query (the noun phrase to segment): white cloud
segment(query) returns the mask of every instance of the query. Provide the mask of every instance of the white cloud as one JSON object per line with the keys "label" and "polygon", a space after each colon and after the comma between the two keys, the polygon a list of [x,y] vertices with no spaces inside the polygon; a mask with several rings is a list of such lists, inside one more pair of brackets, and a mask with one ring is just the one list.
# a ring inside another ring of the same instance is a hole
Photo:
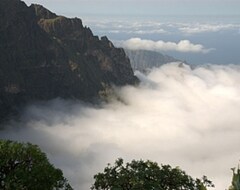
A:
{"label": "white cloud", "polygon": [[139,34],[161,34],[166,33],[168,32],[163,29],[153,29],[151,30],[137,30],[128,32],[128,33]]}
{"label": "white cloud", "polygon": [[188,40],[182,40],[177,43],[173,42],[165,42],[160,40],[160,41],[145,40],[140,38],[132,38],[130,39],[122,42],[121,41],[119,45],[125,48],[135,50],[142,49],[146,50],[161,51],[175,51],[182,52],[201,53],[207,53],[213,50],[212,48],[210,49],[206,49],[203,45],[199,44],[194,44],[192,43]]}
{"label": "white cloud", "polygon": [[110,19],[108,20],[100,20],[102,21],[91,19],[87,19],[83,21],[92,27],[90,28],[94,28],[95,31],[99,33],[109,33],[128,34],[137,34],[141,35],[148,34],[161,34],[167,33],[169,32],[162,28],[165,26],[162,23],[154,21],[132,21],[134,20],[128,21],[114,20],[114,21]]}
{"label": "white cloud", "polygon": [[239,25],[229,24],[193,24],[195,25],[188,24],[187,26],[181,27],[179,29],[181,32],[189,34],[193,34],[209,32],[217,32],[219,31],[233,29],[239,27]]}
{"label": "white cloud", "polygon": [[[109,33],[113,33],[124,34],[122,33],[129,34],[137,34],[141,35],[148,34],[163,34],[168,32],[162,29],[154,29],[152,30],[108,30],[107,32]],[[104,31],[99,31],[97,32],[102,32],[102,33],[106,32],[106,31],[102,30]]]}
{"label": "white cloud", "polygon": [[236,165],[239,159],[240,129],[240,88],[239,84],[240,78],[240,66],[203,66],[191,69],[187,66],[179,67],[177,63],[172,63],[153,70],[148,76],[138,73],[141,79],[140,87],[125,87],[116,91],[123,102],[116,101],[97,107],[86,105],[76,101],[55,100],[50,102],[32,105],[25,110],[20,123],[11,123],[6,130],[1,130],[0,137],[35,143],[41,146],[53,163],[64,171],[65,175],[74,186],[76,190],[87,190],[92,182],[94,174],[103,170],[107,163],[112,162],[118,157],[122,157],[127,160],[136,159],[147,159],[174,166],[179,166],[191,175],[198,177],[205,175],[215,183],[217,189],[227,189],[231,181],[231,173],[230,168]]}
{"label": "white cloud", "polygon": [[125,35],[129,37],[127,38],[136,36],[144,39],[144,35],[153,34],[162,34],[166,37],[180,35],[185,36],[192,35],[196,35],[204,33],[214,33],[226,31],[231,32],[229,31],[238,33],[240,25],[229,20],[228,25],[222,21],[208,22],[207,21],[203,22],[193,22],[187,21],[177,22],[157,20],[153,21],[139,20],[137,21],[133,19],[131,20],[124,20],[113,18],[103,20],[89,19],[84,19],[84,22],[92,28],[94,29],[94,32],[102,34],[109,35],[116,33],[120,35],[118,36]]}

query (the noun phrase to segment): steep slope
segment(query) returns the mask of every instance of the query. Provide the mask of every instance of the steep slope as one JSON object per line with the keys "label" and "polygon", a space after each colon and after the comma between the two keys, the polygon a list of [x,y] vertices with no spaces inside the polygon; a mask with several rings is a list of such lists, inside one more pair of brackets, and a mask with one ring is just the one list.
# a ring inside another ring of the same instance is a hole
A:
{"label": "steep slope", "polygon": [[[106,38],[108,37],[103,37],[99,40],[98,36],[94,36],[89,28],[83,27],[81,20],[77,18],[71,19],[61,16],[55,15],[43,7],[39,5],[32,5],[31,7],[35,9],[36,14],[38,18],[38,22],[39,26],[64,48],[67,53],[69,57],[69,64],[72,70],[78,70],[80,73],[82,68],[89,64],[95,63],[97,67],[101,70],[101,81],[109,82],[110,81],[118,85],[122,85],[132,83],[136,80],[133,76],[133,73],[128,59],[123,50],[119,48],[115,48],[111,42]],[[46,16],[51,14],[51,17]],[[88,72],[82,72],[85,74]]]}
{"label": "steep slope", "polygon": [[30,101],[41,100],[47,100],[58,97],[67,98],[75,98],[90,101],[99,96],[99,93],[112,84],[117,85],[135,84],[139,80],[134,76],[129,60],[125,54],[123,49],[115,48],[111,42],[105,37],[99,38],[93,35],[90,29],[83,26],[81,20],[77,18],[71,19],[62,16],[58,16],[43,7],[39,5],[33,5],[29,7],[23,2],[19,0],[1,0],[0,3],[0,120],[17,110],[20,105]]}
{"label": "steep slope", "polygon": [[147,69],[149,69],[154,67],[158,67],[164,64],[171,62],[183,62],[179,60],[167,55],[157,52],[145,50],[133,50],[125,49],[125,51],[129,58],[133,69],[135,70],[144,71]]}

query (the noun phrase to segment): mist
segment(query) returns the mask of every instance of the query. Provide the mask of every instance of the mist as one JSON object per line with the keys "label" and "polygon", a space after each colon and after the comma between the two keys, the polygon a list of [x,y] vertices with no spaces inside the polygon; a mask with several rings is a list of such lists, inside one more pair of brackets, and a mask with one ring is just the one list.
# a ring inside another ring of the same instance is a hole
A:
{"label": "mist", "polygon": [[128,161],[135,159],[146,159],[173,166],[178,166],[194,177],[199,177],[206,175],[216,185],[216,189],[226,189],[230,185],[232,173],[230,169],[238,164],[240,139],[240,66],[232,65],[208,65],[191,68],[187,65],[179,65],[179,63],[170,63],[153,69],[147,74],[135,72],[141,81],[139,87],[127,86],[115,89],[118,98],[106,103],[96,106],[77,101],[57,99],[46,102],[40,102],[26,107],[19,121],[11,121],[0,133],[0,138],[9,139],[38,144],[55,166],[63,170],[64,175],[76,190],[88,190],[93,182],[93,175],[103,170],[107,163],[113,163],[117,158],[121,157]]}

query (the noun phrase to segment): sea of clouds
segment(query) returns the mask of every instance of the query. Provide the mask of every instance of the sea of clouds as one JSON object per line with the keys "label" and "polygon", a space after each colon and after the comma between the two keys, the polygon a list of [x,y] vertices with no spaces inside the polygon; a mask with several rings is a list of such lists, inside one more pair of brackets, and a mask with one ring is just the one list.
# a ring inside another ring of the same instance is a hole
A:
{"label": "sea of clouds", "polygon": [[0,138],[10,139],[37,144],[46,152],[51,162],[63,170],[64,174],[76,190],[88,190],[93,182],[93,175],[103,170],[107,163],[113,163],[115,159],[121,157],[128,161],[135,159],[148,159],[173,166],[179,166],[189,174],[195,177],[206,175],[214,182],[217,190],[224,189],[230,185],[231,179],[231,168],[238,164],[240,139],[240,66],[232,65],[208,65],[191,68],[187,65],[176,63],[170,63],[153,69],[147,74],[135,72],[141,81],[140,86],[126,86],[122,88],[116,88],[117,100],[113,99],[108,103],[96,106],[76,101],[57,99],[47,102],[40,102],[27,107],[22,114],[20,121],[13,121],[7,125],[5,130],[0,131]]}
{"label": "sea of clouds", "polygon": [[84,18],[83,21],[86,25],[90,27],[94,33],[100,36],[107,36],[113,42],[115,46],[131,49],[145,49],[153,51],[157,51],[174,57],[180,60],[185,60],[189,63],[194,64],[210,63],[217,64],[240,64],[238,53],[240,46],[239,38],[240,30],[239,18],[235,17],[220,17],[222,16],[212,17],[207,16],[205,17],[196,16],[190,17],[182,17],[172,16],[167,17],[150,18],[118,18],[120,19],[112,18],[105,18],[101,19],[91,18]]}
{"label": "sea of clouds", "polygon": [[[83,22],[90,26],[96,32],[100,34],[112,34],[110,33],[117,34],[128,34],[132,36],[148,34],[153,35],[153,34],[162,35],[174,35],[178,34],[182,35],[186,37],[194,35],[198,35],[206,33],[216,33],[230,31],[238,32],[240,26],[239,21],[233,21],[233,19],[230,21],[224,22],[224,19],[208,18],[204,21],[200,21],[198,17],[195,21],[187,20],[175,21],[165,20],[162,18],[158,20],[145,20],[137,19],[139,20],[123,19],[114,20],[108,19],[104,19],[100,20],[85,18]],[[178,20],[175,17],[174,20]]]}

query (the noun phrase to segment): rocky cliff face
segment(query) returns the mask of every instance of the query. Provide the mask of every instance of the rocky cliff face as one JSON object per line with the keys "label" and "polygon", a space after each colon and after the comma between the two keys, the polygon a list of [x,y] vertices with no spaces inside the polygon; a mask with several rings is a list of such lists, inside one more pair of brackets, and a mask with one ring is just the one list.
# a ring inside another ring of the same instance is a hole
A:
{"label": "rocky cliff face", "polygon": [[[159,52],[150,51],[146,50],[130,50],[126,49],[125,51],[128,56],[130,59],[132,67],[135,70],[143,71],[143,72],[154,67],[159,67],[164,64],[171,62],[182,62],[184,61],[179,60],[167,55],[165,55]],[[185,60],[184,62],[185,63]]]}
{"label": "rocky cliff face", "polygon": [[11,113],[17,111],[17,107],[30,101],[41,100],[47,100],[58,97],[67,98],[75,98],[90,101],[99,96],[99,93],[104,90],[106,86],[117,85],[135,84],[139,81],[133,74],[129,61],[123,49],[115,48],[111,42],[105,37],[99,38],[93,35],[90,29],[82,26],[82,21],[77,18],[70,19],[62,16],[58,16],[43,7],[39,5],[32,5],[29,7],[23,2],[19,0],[1,0],[0,3],[0,119],[4,118]]}

